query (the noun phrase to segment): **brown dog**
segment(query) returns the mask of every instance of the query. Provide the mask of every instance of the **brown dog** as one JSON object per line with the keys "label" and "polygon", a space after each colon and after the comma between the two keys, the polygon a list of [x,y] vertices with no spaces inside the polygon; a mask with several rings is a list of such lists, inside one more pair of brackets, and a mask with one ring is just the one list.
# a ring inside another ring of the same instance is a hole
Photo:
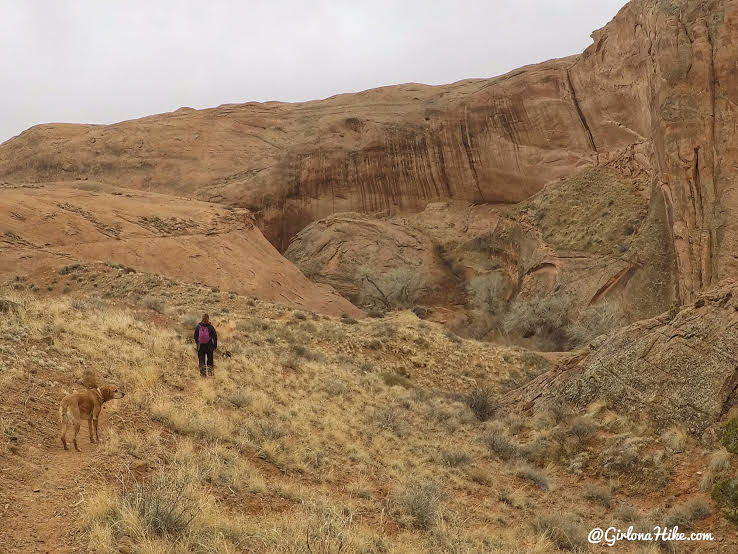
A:
{"label": "brown dog", "polygon": [[[115,386],[107,385],[103,386],[69,394],[62,399],[59,410],[61,429],[60,438],[65,450],[67,450],[66,432],[69,427],[74,429],[73,442],[76,451],[80,451],[77,444],[77,435],[80,429],[80,420],[88,420],[90,443],[99,442],[98,429],[98,417],[104,403],[110,400],[122,398],[125,394],[119,391]],[[95,438],[93,438],[93,421],[94,429]]]}

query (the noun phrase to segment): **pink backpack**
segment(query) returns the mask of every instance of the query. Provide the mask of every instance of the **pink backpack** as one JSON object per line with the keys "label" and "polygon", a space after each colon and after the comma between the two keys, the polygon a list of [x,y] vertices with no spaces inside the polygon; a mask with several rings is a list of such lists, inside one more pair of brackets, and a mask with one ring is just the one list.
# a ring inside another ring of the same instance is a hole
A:
{"label": "pink backpack", "polygon": [[208,326],[204,325],[199,325],[198,340],[198,344],[210,344],[210,337],[209,330]]}

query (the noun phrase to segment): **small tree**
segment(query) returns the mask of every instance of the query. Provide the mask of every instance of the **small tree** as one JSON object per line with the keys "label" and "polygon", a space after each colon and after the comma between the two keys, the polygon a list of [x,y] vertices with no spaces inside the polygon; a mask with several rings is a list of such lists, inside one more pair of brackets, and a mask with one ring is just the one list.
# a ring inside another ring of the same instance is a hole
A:
{"label": "small tree", "polygon": [[418,296],[421,289],[421,280],[417,271],[410,267],[405,266],[392,269],[378,276],[364,267],[359,273],[363,282],[360,298],[362,304],[372,306],[382,306],[386,309],[404,309],[412,306]]}
{"label": "small tree", "polygon": [[498,314],[501,310],[503,306],[504,282],[500,274],[496,272],[475,276],[468,283],[467,288],[467,292],[474,306],[484,311],[493,315]]}

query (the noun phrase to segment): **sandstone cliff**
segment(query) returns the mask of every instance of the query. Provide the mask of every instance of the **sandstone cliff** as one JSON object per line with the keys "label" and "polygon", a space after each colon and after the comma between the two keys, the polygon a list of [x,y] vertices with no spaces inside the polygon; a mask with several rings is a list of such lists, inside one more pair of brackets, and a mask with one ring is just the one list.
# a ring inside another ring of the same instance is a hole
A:
{"label": "sandstone cliff", "polygon": [[[572,303],[572,315],[604,302],[617,304],[627,321],[652,317],[668,309],[672,301],[673,255],[669,246],[669,232],[661,193],[648,185],[624,178],[614,169],[594,168],[550,187],[525,202],[510,206],[445,202],[431,203],[421,212],[378,219],[355,213],[337,214],[312,223],[294,237],[284,255],[315,282],[326,283],[358,305],[381,307],[392,302],[371,294],[377,288],[393,291],[404,284],[414,287],[415,303],[443,308],[433,315],[464,334],[473,328],[474,310],[493,312],[498,319],[520,302],[537,302],[551,295],[563,297]],[[478,338],[494,338],[480,328],[471,333]],[[485,299],[480,305],[480,286]]]}
{"label": "sandstone cliff", "polygon": [[200,111],[188,109],[109,126],[45,125],[34,128],[0,146],[0,179],[11,182],[64,180],[90,178],[129,187],[185,194],[254,208],[267,237],[282,250],[290,238],[309,222],[338,211],[407,212],[421,210],[429,201],[441,199],[510,203],[527,199],[545,185],[594,165],[608,165],[628,177],[643,179],[659,191],[667,208],[676,268],[675,293],[685,303],[699,291],[738,269],[736,159],[736,105],[738,101],[738,0],[632,0],[607,26],[593,33],[594,44],[580,55],[523,68],[498,78],[469,80],[445,86],[401,85],[299,104],[251,103]]}

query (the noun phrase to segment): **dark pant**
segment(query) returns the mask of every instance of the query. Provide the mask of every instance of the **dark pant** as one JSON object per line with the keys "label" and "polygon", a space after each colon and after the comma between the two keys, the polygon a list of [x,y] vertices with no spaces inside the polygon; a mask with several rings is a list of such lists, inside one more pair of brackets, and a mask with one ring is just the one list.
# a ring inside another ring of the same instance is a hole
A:
{"label": "dark pant", "polygon": [[199,368],[201,376],[206,376],[206,367],[207,365],[207,370],[210,375],[213,375],[214,364],[213,359],[213,350],[202,347],[198,351]]}

